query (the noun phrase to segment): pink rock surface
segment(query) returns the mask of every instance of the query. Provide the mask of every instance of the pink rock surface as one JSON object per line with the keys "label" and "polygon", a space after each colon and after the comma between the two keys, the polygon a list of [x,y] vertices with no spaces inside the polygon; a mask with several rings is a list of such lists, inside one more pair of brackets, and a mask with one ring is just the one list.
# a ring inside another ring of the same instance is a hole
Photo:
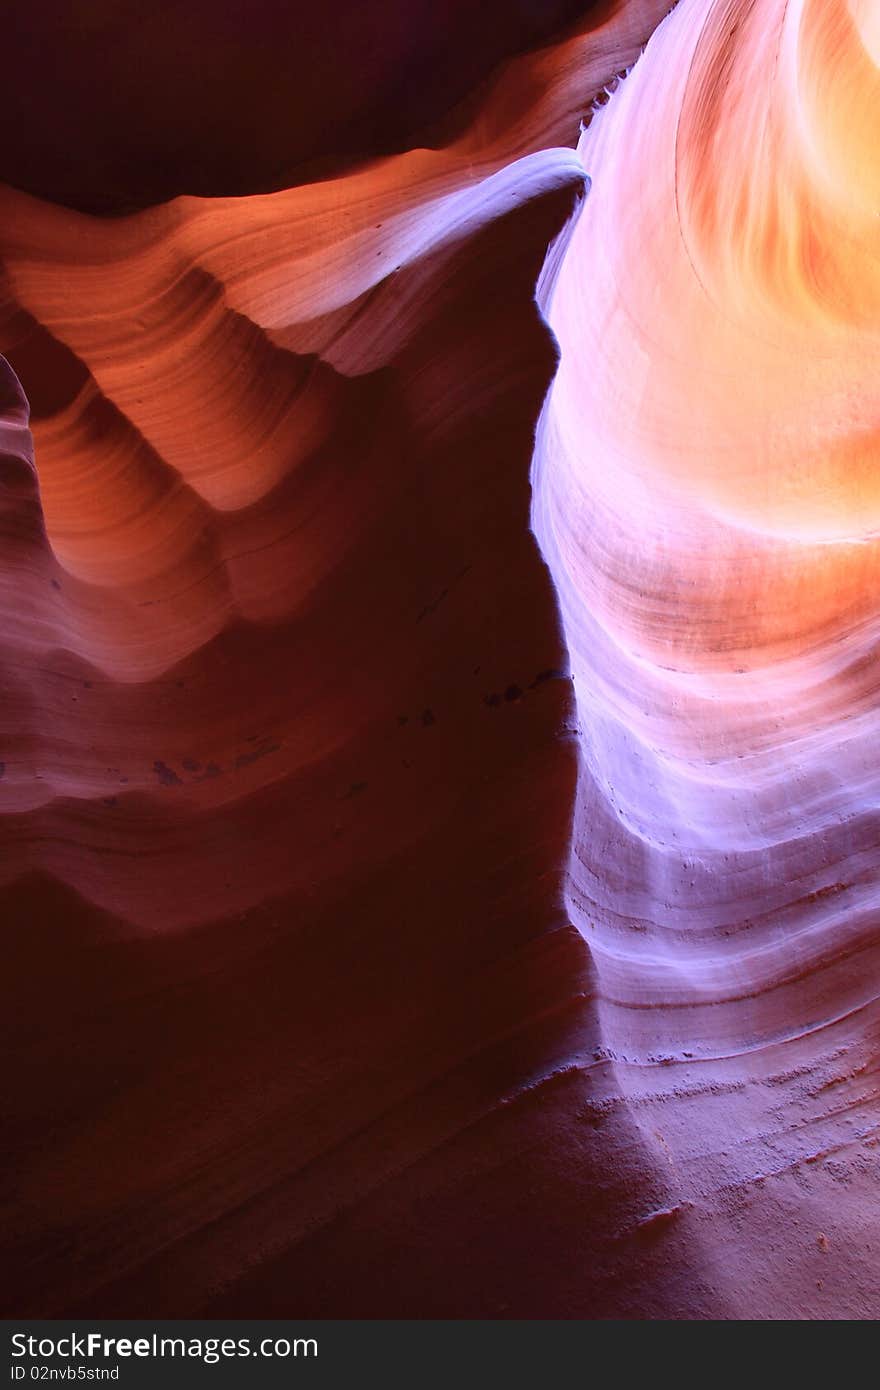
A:
{"label": "pink rock surface", "polygon": [[878,845],[880,780],[876,758],[877,530],[874,468],[877,432],[876,98],[880,91],[872,6],[838,3],[728,5],[682,0],[607,107],[595,115],[577,147],[593,186],[579,221],[549,259],[541,297],[561,348],[561,363],[541,419],[534,465],[534,522],[558,592],[577,691],[582,754],[567,905],[592,950],[602,1031],[622,1089],[670,1159],[679,1195],[702,1203],[710,1192],[741,1191],[812,1163],[831,1178],[810,1197],[842,1219],[853,1263],[836,1291],[847,1307],[867,1311],[877,1238]]}
{"label": "pink rock surface", "polygon": [[[376,142],[399,153],[265,195],[181,198],[106,221],[7,188],[0,191],[0,342],[32,406],[10,373],[3,397],[0,899],[9,962],[1,1016],[7,1056],[9,1311],[21,1314],[588,1317],[859,1317],[876,1315],[876,793],[874,789],[872,391],[876,362],[870,6],[682,1],[635,62],[666,4],[600,6],[556,42],[507,61],[450,112],[435,148],[409,147],[406,131]],[[280,131],[273,168],[306,158]],[[498,58],[527,43],[504,34],[481,50]],[[617,85],[574,148],[580,118]],[[111,165],[128,138],[123,127],[104,149]],[[459,90],[434,57],[449,102]]]}

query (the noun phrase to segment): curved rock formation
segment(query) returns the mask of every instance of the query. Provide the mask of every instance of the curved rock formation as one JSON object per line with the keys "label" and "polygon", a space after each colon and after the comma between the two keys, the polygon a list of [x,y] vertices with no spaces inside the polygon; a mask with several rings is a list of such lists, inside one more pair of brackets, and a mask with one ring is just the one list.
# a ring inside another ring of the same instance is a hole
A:
{"label": "curved rock formation", "polygon": [[[580,142],[576,126],[632,66],[666,3],[610,4],[551,46],[514,58],[439,122],[446,136],[426,150],[380,124],[362,147],[405,151],[320,181],[249,197],[180,198],[113,222],[2,190],[0,344],[31,402],[32,457],[22,394],[10,374],[3,399],[3,664],[0,895],[10,970],[2,1007],[10,1096],[9,1309],[18,1315],[629,1316],[861,1316],[875,1308],[864,1211],[872,1192],[872,773],[869,762],[872,538],[851,530],[867,513],[871,302],[834,229],[858,239],[870,183],[847,204],[838,143],[862,170],[857,102],[835,133],[816,116],[788,130],[789,105],[854,64],[849,18],[870,50],[867,10],[790,5],[792,75],[754,82],[785,6],[682,2]],[[831,397],[839,404],[836,463],[793,495],[806,437],[818,458]],[[334,150],[304,150],[282,131],[255,184]],[[779,240],[795,207],[811,229],[809,280]],[[533,299],[537,280],[563,358],[528,459],[557,354]],[[772,130],[763,160],[744,167],[741,128]],[[543,29],[533,20],[483,49],[495,60]],[[239,148],[211,191],[241,188]],[[153,198],[148,170],[124,204]],[[712,182],[707,150],[729,151]],[[721,236],[734,207],[742,237]]]}
{"label": "curved rock formation", "polygon": [[874,502],[877,392],[876,103],[880,87],[870,7],[852,2],[727,4],[682,0],[606,110],[598,112],[578,144],[593,190],[575,230],[548,265],[543,296],[562,356],[538,434],[534,521],[560,597],[577,692],[583,749],[568,903],[596,964],[603,1038],[614,1054],[621,1089],[663,1134],[684,1196],[704,1201],[708,1189],[741,1189],[816,1164],[808,1209],[822,1236],[833,1211],[853,1256],[846,1287],[835,1292],[856,1313],[869,1310],[877,1235],[878,846],[880,774],[875,757],[878,536]]}

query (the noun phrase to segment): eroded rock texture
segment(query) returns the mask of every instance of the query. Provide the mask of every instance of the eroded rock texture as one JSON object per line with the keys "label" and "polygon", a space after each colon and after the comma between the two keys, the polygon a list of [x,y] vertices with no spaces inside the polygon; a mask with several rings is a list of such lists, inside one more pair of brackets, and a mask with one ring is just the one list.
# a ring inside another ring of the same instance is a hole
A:
{"label": "eroded rock texture", "polygon": [[[315,158],[336,167],[377,148],[400,152],[273,193],[178,199],[107,221],[7,188],[0,195],[0,340],[16,376],[3,379],[1,828],[6,994],[11,1312],[26,1313],[458,1316],[864,1316],[875,1311],[875,841],[871,465],[874,323],[871,7],[681,2],[573,149],[595,95],[632,66],[667,5],[645,2],[596,8],[551,44],[498,65],[465,100],[429,26],[421,46],[446,102],[431,149],[380,121],[365,144],[277,136],[251,188]],[[533,18],[479,48],[468,81],[546,31]],[[39,191],[94,207],[110,204],[53,181],[50,160]],[[242,188],[239,147],[212,193]],[[534,300],[536,283],[563,357],[543,411],[558,355]],[[148,175],[120,202],[151,201]]]}
{"label": "eroded rock texture", "polygon": [[609,106],[595,116],[578,147],[593,188],[577,227],[548,263],[543,297],[561,346],[561,364],[540,425],[535,464],[535,524],[559,594],[577,689],[583,750],[568,903],[592,950],[603,1038],[614,1054],[621,1088],[667,1149],[680,1192],[701,1202],[709,1190],[748,1190],[811,1164],[801,1224],[818,1224],[820,1249],[833,1211],[844,1231],[852,1261],[825,1306],[868,1307],[877,1244],[878,808],[875,653],[878,638],[876,472],[878,336],[876,6],[857,4],[683,2],[663,24]]}

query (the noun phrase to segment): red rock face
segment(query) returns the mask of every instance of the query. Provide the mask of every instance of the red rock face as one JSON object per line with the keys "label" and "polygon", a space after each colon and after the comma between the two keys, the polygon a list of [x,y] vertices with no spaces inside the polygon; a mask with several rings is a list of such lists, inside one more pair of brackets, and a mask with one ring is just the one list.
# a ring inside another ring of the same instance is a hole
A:
{"label": "red rock face", "polygon": [[[580,142],[577,125],[602,87],[631,67],[666,5],[605,6],[549,45],[496,64],[545,34],[531,9],[491,41],[464,6],[443,41],[472,55],[459,71],[426,18],[417,38],[443,137],[425,149],[390,115],[382,76],[411,60],[417,30],[394,25],[364,88],[375,122],[356,139],[345,111],[328,131],[316,81],[311,118],[279,127],[249,176],[245,122],[230,121],[227,166],[187,163],[202,130],[194,116],[162,194],[199,192],[111,221],[68,209],[154,202],[150,170],[118,175],[133,128],[120,120],[72,188],[39,158],[29,184],[55,201],[2,190],[0,346],[17,373],[3,395],[1,898],[9,961],[2,1015],[8,1051],[10,1311],[17,1314],[590,1317],[864,1316],[874,1312],[870,1223],[874,1126],[870,791],[855,797],[841,721],[857,705],[870,728],[869,645],[843,682],[815,635],[868,630],[865,546],[821,582],[811,622],[793,621],[796,597],[826,563],[825,550],[739,523],[755,482],[722,488],[737,525],[715,505],[720,466],[689,467],[686,500],[658,448],[687,424],[688,383],[675,364],[709,342],[683,272],[658,307],[682,210],[662,178],[663,142],[682,104],[667,75],[680,70],[702,6],[684,1]],[[658,317],[654,396],[639,383],[648,348],[626,331],[626,284]],[[798,732],[774,730],[774,701],[810,694]],[[336,50],[323,27],[307,49],[316,74]],[[770,369],[742,350],[744,393]],[[705,259],[717,228],[696,205]],[[288,172],[321,164],[334,176],[310,183]],[[765,39],[740,46],[747,74]]]}

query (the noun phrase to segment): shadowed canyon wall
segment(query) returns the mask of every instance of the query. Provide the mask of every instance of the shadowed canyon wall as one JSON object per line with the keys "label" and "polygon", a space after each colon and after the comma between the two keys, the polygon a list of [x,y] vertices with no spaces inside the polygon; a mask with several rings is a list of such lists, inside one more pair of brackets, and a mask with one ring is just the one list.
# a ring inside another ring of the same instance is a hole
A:
{"label": "shadowed canyon wall", "polygon": [[[171,62],[168,109],[133,119],[139,86],[84,100],[73,54],[58,86],[89,157],[64,167],[45,111],[7,167],[0,203],[3,502],[0,895],[9,966],[5,987],[9,1311],[20,1314],[587,1317],[862,1317],[876,1310],[876,832],[871,438],[874,352],[871,100],[876,36],[866,4],[651,4],[517,7],[508,21],[452,5],[442,18],[379,4],[364,59],[363,6],[311,32],[267,5],[236,35],[185,5],[173,22],[207,29],[205,103],[193,104],[182,59]],[[135,42],[143,27],[94,7],[93,25]],[[242,104],[212,105],[224,71],[241,84]],[[322,74],[357,63],[336,107]],[[143,82],[167,59],[146,43]]]}

